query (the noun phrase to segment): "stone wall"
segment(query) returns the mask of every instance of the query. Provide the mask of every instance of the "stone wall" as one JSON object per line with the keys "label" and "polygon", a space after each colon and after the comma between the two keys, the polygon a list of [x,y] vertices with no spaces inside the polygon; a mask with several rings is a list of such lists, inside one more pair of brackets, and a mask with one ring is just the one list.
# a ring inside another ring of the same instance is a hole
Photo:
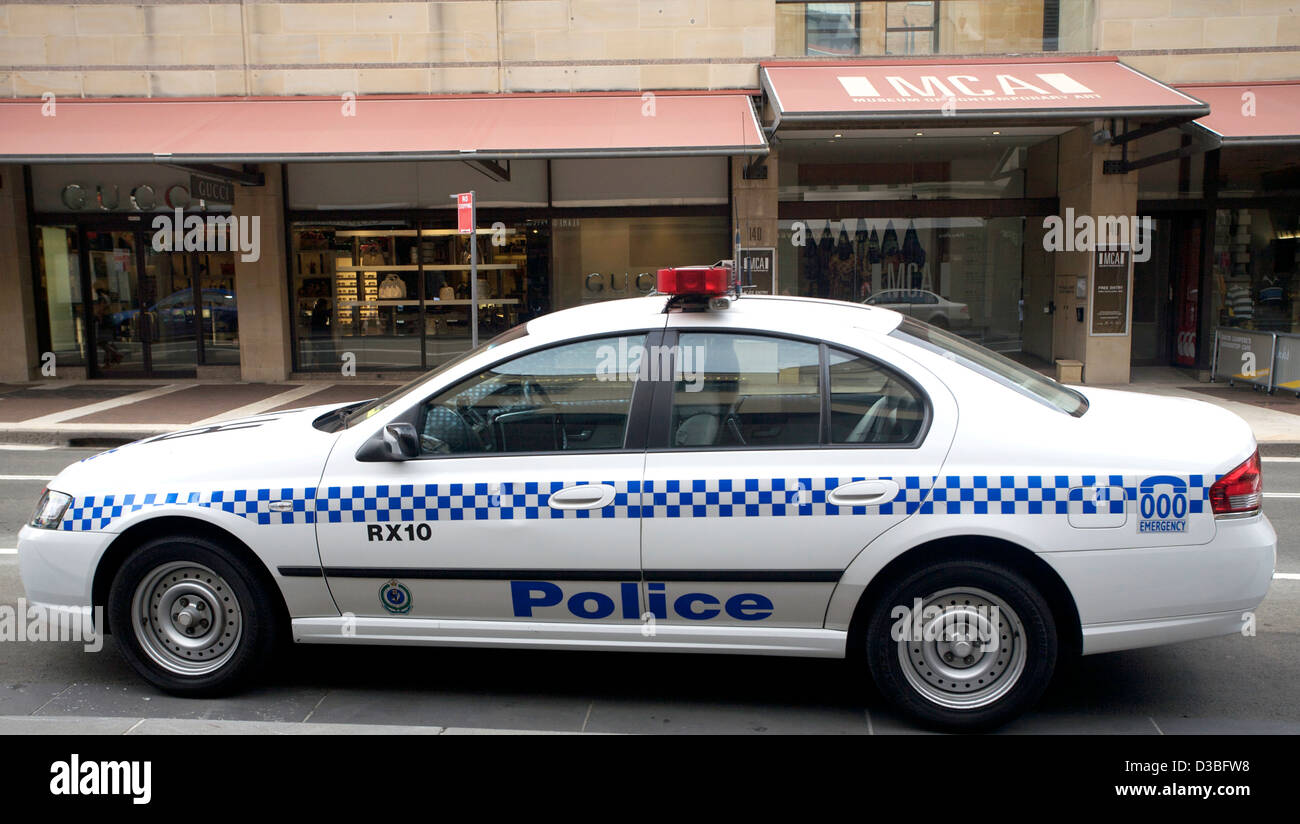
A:
{"label": "stone wall", "polygon": [[91,4],[0,3],[0,95],[171,96],[413,93],[754,87],[758,60],[773,55],[775,5],[767,0],[452,0],[448,2],[288,2],[210,3],[191,0],[171,3],[110,0]]}

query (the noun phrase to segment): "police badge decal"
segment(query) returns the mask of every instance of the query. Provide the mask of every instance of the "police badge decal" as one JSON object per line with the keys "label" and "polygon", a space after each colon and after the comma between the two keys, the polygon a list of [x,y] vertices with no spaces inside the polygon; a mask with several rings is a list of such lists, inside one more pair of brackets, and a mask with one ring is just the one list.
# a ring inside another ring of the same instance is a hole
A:
{"label": "police badge decal", "polygon": [[406,586],[395,580],[390,580],[381,586],[379,593],[381,602],[386,610],[392,614],[406,614],[410,612],[412,601],[410,592]]}

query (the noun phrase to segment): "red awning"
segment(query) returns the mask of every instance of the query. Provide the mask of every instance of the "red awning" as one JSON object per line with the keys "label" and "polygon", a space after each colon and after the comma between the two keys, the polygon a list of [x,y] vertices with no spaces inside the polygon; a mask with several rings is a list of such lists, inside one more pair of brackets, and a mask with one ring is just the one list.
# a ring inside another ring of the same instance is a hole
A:
{"label": "red awning", "polygon": [[68,162],[92,160],[198,162],[274,162],[300,160],[465,159],[760,154],[769,150],[749,95],[743,92],[680,93],[660,92],[433,97],[329,98],[105,99],[55,99],[51,105],[41,100],[0,101],[0,162]]}
{"label": "red awning", "polygon": [[996,120],[1084,120],[1100,117],[1200,117],[1210,110],[1203,102],[1157,81],[1109,57],[1060,59],[913,61],[889,62],[873,61],[763,64],[761,82],[777,108],[779,122],[808,125],[830,122],[890,125],[902,122]]}
{"label": "red awning", "polygon": [[1211,107],[1210,114],[1195,121],[1195,125],[1209,132],[1224,146],[1240,145],[1291,144],[1300,143],[1300,83],[1290,82],[1238,83],[1181,85],[1179,88],[1209,103]]}

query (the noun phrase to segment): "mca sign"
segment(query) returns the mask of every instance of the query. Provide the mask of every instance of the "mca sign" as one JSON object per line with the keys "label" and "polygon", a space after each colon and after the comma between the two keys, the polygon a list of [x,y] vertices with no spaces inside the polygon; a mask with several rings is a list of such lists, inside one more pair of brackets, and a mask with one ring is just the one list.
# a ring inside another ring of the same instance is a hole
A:
{"label": "mca sign", "polygon": [[1175,476],[1153,476],[1144,480],[1139,487],[1138,501],[1139,511],[1138,532],[1143,533],[1182,533],[1187,531],[1187,517],[1189,510],[1188,486],[1184,480]]}

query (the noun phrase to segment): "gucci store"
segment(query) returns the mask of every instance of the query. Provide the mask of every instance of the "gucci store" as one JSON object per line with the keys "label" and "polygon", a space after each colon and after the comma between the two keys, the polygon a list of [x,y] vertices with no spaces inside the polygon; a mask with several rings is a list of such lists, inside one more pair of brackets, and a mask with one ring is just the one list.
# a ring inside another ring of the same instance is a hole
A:
{"label": "gucci store", "polygon": [[[58,118],[42,117],[40,100],[0,101],[0,191],[21,272],[7,272],[31,308],[13,307],[28,354],[13,367],[18,379],[35,376],[45,362],[57,363],[57,377],[265,380],[346,374],[373,376],[432,368],[469,349],[472,342],[552,310],[649,293],[657,269],[670,264],[709,263],[732,256],[733,168],[768,152],[750,91],[713,91],[359,99],[350,113],[333,98],[59,101]],[[471,235],[457,231],[454,195],[469,191],[476,194],[478,229]],[[170,226],[179,220],[185,231],[159,244],[157,220]],[[477,283],[471,283],[471,243],[477,248]],[[256,249],[239,246],[254,231]]]}

